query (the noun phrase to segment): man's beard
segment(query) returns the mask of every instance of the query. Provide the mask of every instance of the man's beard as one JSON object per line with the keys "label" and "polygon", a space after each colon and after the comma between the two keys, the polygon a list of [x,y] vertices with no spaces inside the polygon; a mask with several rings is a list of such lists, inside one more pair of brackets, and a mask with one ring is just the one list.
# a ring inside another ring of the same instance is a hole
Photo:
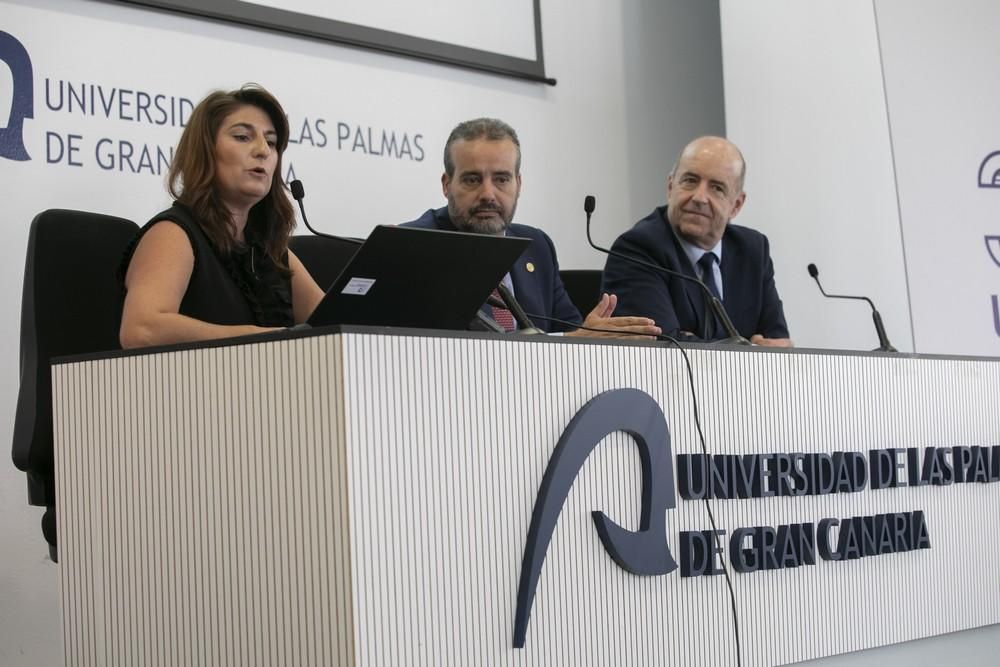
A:
{"label": "man's beard", "polygon": [[[448,208],[449,216],[453,224],[459,231],[488,235],[499,235],[504,234],[511,224],[516,208],[516,199],[509,213],[504,211],[500,206],[479,205],[465,212],[459,211],[452,197],[448,197]],[[476,214],[483,211],[495,211],[499,217],[494,216],[485,219],[477,218]]]}

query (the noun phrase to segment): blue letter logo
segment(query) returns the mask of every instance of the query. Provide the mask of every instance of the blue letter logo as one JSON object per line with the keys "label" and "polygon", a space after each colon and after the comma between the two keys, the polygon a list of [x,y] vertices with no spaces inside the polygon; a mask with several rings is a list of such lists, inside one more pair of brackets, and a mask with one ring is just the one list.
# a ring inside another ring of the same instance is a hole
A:
{"label": "blue letter logo", "polygon": [[586,459],[603,438],[616,431],[623,431],[631,435],[639,449],[642,468],[642,493],[639,531],[630,531],[620,526],[600,511],[592,511],[592,517],[604,548],[619,566],[637,575],[665,575],[678,567],[667,547],[665,511],[676,506],[670,439],[664,415],[658,404],[647,394],[635,389],[620,389],[602,393],[587,403],[573,418],[562,435],[550,459],[535,503],[522,562],[515,617],[513,647],[523,648],[532,604],[542,565],[559,514],[571,487]]}
{"label": "blue letter logo", "polygon": [[987,156],[981,164],[979,171],[978,186],[981,188],[1000,188],[1000,151],[994,151]]}
{"label": "blue letter logo", "polygon": [[[1000,268],[1000,236],[992,235],[986,235],[984,239],[988,253],[995,264]],[[1000,299],[995,294],[991,296],[994,325],[996,334],[1000,337]]]}
{"label": "blue letter logo", "polygon": [[0,31],[0,61],[6,63],[10,69],[13,83],[11,112],[5,128],[0,128],[0,157],[18,161],[26,161],[31,159],[23,143],[23,122],[25,118],[33,118],[33,72],[30,58],[24,46],[14,37],[8,33]]}
{"label": "blue letter logo", "polygon": [[984,239],[989,254],[994,263],[1000,268],[1000,236],[992,235],[986,235]]}

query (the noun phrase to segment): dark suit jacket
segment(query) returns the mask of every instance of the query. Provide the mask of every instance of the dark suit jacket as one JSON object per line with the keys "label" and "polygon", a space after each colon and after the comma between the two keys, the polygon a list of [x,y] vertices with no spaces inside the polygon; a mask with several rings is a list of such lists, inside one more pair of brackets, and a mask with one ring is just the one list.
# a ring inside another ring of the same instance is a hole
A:
{"label": "dark suit jacket", "polygon": [[[789,336],[781,302],[777,292],[767,238],[757,231],[729,223],[722,238],[722,272],[723,303],[736,329],[746,338],[759,333],[766,337],[785,338]],[[617,315],[634,315],[652,317],[665,334],[675,336],[684,331],[693,333],[698,339],[705,330],[706,298],[697,284],[674,278],[609,255],[604,269],[602,291],[618,295]],[[699,277],[666,218],[666,207],[659,207],[617,239],[611,250],[695,277]],[[726,334],[717,327],[714,338],[723,338]]]}
{"label": "dark suit jacket", "polygon": [[[519,224],[511,224],[507,235],[532,239],[532,242],[510,270],[515,297],[529,316],[533,314],[561,319],[577,324],[582,322],[581,315],[568,296],[561,280],[554,246],[550,238],[539,229]],[[452,231],[458,231],[452,223],[446,207],[435,210],[430,209],[416,220],[401,225],[415,227]],[[567,331],[576,328],[539,319],[535,321],[536,327],[545,332]]]}

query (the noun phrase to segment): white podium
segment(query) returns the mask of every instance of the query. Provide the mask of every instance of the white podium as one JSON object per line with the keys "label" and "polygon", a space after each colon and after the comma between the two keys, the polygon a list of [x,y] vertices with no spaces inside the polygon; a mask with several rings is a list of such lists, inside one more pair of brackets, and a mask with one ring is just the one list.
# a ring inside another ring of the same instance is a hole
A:
{"label": "white podium", "polygon": [[[660,407],[669,430],[671,471],[678,483],[666,513],[666,549],[680,563],[686,534],[711,529],[704,501],[682,498],[678,457],[701,453],[684,361],[679,349],[660,343],[573,342],[565,339],[343,327],[155,351],[64,360],[53,367],[62,610],[67,665],[731,665],[737,653],[732,610],[724,576],[637,575],[622,569],[603,547],[590,514],[597,509],[630,531],[640,526],[644,467],[635,439],[621,430],[605,438],[583,464],[560,511],[538,578],[522,649],[512,645],[519,580],[535,502],[553,452],[576,413],[603,391],[638,389]],[[833,542],[852,518],[921,511],[931,547],[837,560],[752,572],[734,572],[728,548],[717,558],[731,567],[743,665],[783,664],[1000,622],[1000,530],[1000,483],[988,480],[873,489],[872,479],[854,492],[709,500],[725,546],[738,528],[809,524],[821,540],[820,521],[833,518],[824,537]],[[690,357],[707,449],[713,454],[860,454],[872,466],[875,451],[940,448],[943,464],[974,447],[987,468],[1000,441],[1000,360],[690,346]],[[898,453],[897,470],[905,480],[906,453]]]}

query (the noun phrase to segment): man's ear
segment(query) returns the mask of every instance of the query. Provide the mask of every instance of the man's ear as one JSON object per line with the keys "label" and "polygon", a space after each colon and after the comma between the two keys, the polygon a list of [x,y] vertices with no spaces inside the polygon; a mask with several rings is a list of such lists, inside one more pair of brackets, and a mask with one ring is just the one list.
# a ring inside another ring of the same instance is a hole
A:
{"label": "man's ear", "polygon": [[443,173],[441,178],[442,192],[446,198],[448,195],[448,188],[450,183],[450,179],[447,173]]}
{"label": "man's ear", "polygon": [[741,210],[745,202],[746,198],[746,192],[741,192],[737,198],[732,212],[730,216],[730,220],[736,217]]}

